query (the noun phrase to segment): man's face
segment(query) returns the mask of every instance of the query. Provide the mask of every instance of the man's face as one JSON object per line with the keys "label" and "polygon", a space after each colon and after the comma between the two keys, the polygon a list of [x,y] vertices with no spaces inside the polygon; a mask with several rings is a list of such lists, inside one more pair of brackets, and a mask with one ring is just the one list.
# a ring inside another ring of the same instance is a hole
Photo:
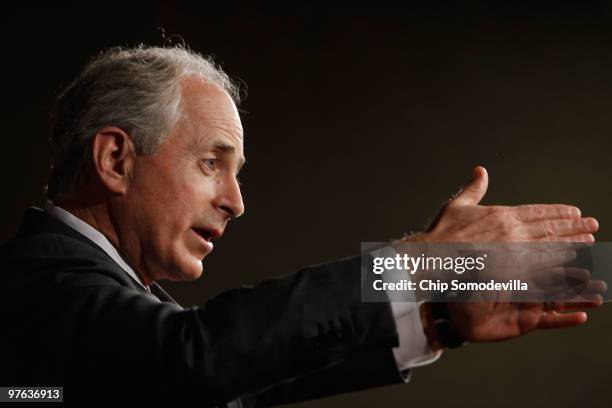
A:
{"label": "man's face", "polygon": [[183,80],[183,116],[154,155],[136,157],[127,193],[121,200],[123,218],[127,221],[118,235],[120,241],[125,237],[125,247],[120,243],[122,250],[148,280],[168,279],[173,280],[197,279],[202,273],[202,259],[212,251],[212,240],[222,235],[230,219],[242,215],[244,209],[237,174],[244,162],[242,125],[236,108],[228,94],[215,85],[205,84],[199,78],[191,77]]}

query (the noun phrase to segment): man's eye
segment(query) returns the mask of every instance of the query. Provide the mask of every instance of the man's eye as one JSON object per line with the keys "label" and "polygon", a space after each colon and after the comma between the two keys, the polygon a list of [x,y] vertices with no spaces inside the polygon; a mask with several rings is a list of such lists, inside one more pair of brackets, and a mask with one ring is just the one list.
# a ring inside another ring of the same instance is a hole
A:
{"label": "man's eye", "polygon": [[217,159],[204,159],[203,162],[205,167],[210,170],[215,170],[217,166]]}

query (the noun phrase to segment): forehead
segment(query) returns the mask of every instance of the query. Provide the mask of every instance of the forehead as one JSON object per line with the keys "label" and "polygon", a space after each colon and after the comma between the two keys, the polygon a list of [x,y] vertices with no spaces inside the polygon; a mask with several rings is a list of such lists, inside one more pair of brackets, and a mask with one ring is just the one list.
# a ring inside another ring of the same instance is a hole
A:
{"label": "forehead", "polygon": [[242,156],[243,144],[243,131],[239,115],[236,107],[230,96],[216,84],[207,83],[200,77],[192,76],[181,80],[182,101],[181,99],[183,116],[181,120],[183,127],[187,129],[190,137],[190,143],[195,148],[221,143],[231,145]]}

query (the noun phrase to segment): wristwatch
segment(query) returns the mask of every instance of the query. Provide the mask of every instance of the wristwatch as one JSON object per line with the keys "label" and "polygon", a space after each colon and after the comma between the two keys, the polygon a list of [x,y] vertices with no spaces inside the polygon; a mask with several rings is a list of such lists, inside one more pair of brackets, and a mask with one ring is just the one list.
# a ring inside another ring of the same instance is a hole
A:
{"label": "wristwatch", "polygon": [[468,343],[461,337],[449,316],[446,302],[431,302],[430,305],[431,315],[434,322],[434,327],[438,338],[444,347],[453,349],[462,347]]}

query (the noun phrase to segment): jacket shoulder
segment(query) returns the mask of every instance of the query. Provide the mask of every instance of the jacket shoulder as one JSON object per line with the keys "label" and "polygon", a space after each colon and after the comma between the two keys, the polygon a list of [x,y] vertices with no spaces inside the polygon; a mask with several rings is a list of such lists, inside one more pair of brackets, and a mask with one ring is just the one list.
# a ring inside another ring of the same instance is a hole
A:
{"label": "jacket shoulder", "polygon": [[12,282],[18,287],[31,286],[27,284],[39,284],[45,281],[49,284],[91,285],[120,285],[125,286],[129,279],[123,270],[101,249],[93,244],[60,233],[48,232],[18,236],[0,246],[0,264],[4,270],[1,279],[10,287]]}

